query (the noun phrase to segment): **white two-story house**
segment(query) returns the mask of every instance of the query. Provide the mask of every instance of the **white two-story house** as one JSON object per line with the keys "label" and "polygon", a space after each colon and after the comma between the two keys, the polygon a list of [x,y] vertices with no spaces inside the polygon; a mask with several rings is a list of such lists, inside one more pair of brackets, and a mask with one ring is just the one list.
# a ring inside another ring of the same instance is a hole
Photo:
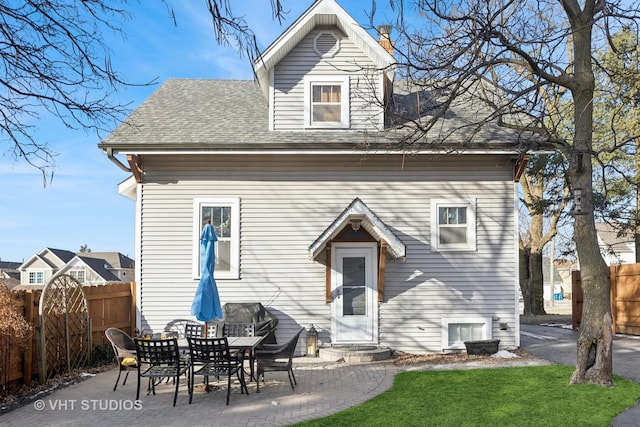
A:
{"label": "white two-story house", "polygon": [[[499,339],[501,348],[519,347],[516,183],[522,166],[517,136],[496,126],[460,151],[448,149],[458,144],[455,133],[437,146],[419,145],[408,151],[393,141],[398,133],[390,124],[390,116],[421,98],[396,78],[390,40],[370,35],[334,0],[318,0],[265,50],[255,65],[256,81],[218,80],[167,80],[98,146],[115,162],[131,171],[131,178],[120,184],[120,191],[136,203],[136,267],[138,328],[160,331],[176,319],[191,319],[190,309],[200,276],[198,241],[203,225],[211,221],[218,237],[215,275],[221,302],[260,302],[279,317],[277,339],[287,339],[298,326],[318,328],[321,346],[364,345],[417,353],[464,350],[464,340]],[[463,113],[448,120],[455,122],[465,119]]]}

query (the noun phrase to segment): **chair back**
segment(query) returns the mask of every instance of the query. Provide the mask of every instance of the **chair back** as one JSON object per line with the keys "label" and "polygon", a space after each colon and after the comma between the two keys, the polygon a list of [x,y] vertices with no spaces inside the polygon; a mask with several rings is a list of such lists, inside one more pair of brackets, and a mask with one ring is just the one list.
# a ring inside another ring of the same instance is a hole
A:
{"label": "chair back", "polygon": [[229,350],[227,337],[201,338],[188,337],[191,364],[200,364],[220,367],[224,367],[232,364],[238,364],[237,359],[232,356]]}
{"label": "chair back", "polygon": [[135,343],[131,337],[125,332],[120,329],[111,327],[106,330],[105,333],[106,338],[108,339],[112,346],[116,357],[129,357],[136,351],[136,347]]}
{"label": "chair back", "polygon": [[302,326],[299,330],[285,345],[282,352],[285,355],[290,359],[292,359],[294,353],[297,345],[298,340],[301,334],[304,329]]}
{"label": "chair back", "polygon": [[136,350],[138,360],[140,364],[146,364],[152,366],[180,366],[180,354],[177,340],[176,338],[164,339],[153,339],[149,340],[145,339],[135,338]]}
{"label": "chair back", "polygon": [[209,338],[213,338],[218,337],[218,324],[216,323],[207,323],[206,326],[206,337]]}
{"label": "chair back", "polygon": [[251,337],[255,336],[255,323],[224,323],[223,328],[223,336],[228,337]]}
{"label": "chair back", "polygon": [[204,327],[204,325],[197,323],[188,323],[185,326],[184,338],[193,337],[203,337]]}

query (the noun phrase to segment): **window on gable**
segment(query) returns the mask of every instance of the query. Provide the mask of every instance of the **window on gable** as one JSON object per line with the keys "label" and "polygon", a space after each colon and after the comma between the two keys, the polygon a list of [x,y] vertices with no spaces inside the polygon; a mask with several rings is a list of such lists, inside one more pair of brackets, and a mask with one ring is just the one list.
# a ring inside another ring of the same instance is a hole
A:
{"label": "window on gable", "polygon": [[432,200],[431,213],[432,217],[431,226],[432,247],[437,250],[443,251],[450,250],[476,250],[475,201],[451,200]]}
{"label": "window on gable", "polygon": [[44,282],[44,272],[42,271],[32,271],[30,272],[29,273],[29,284],[43,284]]}
{"label": "window on gable", "polygon": [[85,282],[85,271],[83,270],[70,270],[68,274],[79,282],[79,283],[84,284]]}
{"label": "window on gable", "polygon": [[326,128],[345,127],[349,127],[349,80],[346,76],[345,78],[307,78],[305,84],[305,125],[308,127]]}
{"label": "window on gable", "polygon": [[215,256],[214,277],[219,278],[239,278],[239,199],[235,198],[215,198],[211,199],[194,199],[194,216],[193,233],[194,237],[193,256],[194,261],[193,270],[194,278],[200,278],[200,249],[199,238],[204,227],[207,223],[211,223],[218,239],[215,245]]}

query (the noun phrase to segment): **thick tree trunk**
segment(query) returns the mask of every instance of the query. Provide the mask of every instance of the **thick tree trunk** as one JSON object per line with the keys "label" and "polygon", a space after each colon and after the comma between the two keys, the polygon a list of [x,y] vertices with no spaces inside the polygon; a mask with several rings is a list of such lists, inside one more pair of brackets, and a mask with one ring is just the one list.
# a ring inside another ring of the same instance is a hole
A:
{"label": "thick tree trunk", "polygon": [[546,314],[544,306],[544,296],[543,273],[543,255],[541,251],[536,248],[530,253],[531,277],[532,289],[531,306],[532,310],[531,314],[536,315],[542,315]]}
{"label": "thick tree trunk", "polygon": [[523,300],[524,315],[542,315],[546,314],[544,307],[544,294],[542,268],[542,253],[536,249],[528,247],[520,250],[520,266],[521,270],[520,275],[520,284]]}
{"label": "thick tree trunk", "polygon": [[582,189],[581,212],[575,216],[574,228],[576,247],[580,263],[582,287],[584,295],[581,326],[578,337],[576,369],[571,378],[571,383],[594,383],[608,386],[613,385],[612,358],[612,323],[607,268],[599,250],[594,219],[592,195],[592,173],[591,156],[592,146],[594,78],[591,62],[591,17],[588,13],[577,17],[572,21],[574,50],[574,68],[575,84],[572,88],[574,104],[575,123],[573,149],[569,156],[569,182],[573,191],[578,188]]}

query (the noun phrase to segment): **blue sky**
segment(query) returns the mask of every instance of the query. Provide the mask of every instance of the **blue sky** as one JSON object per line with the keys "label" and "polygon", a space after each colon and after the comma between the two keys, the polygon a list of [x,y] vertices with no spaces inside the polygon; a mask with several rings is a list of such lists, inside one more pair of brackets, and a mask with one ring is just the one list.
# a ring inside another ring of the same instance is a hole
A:
{"label": "blue sky", "polygon": [[[42,119],[37,136],[48,142],[57,154],[54,180],[44,188],[41,173],[27,164],[14,161],[6,151],[6,146],[0,146],[0,260],[23,262],[44,247],[76,251],[85,243],[94,252],[117,251],[134,258],[135,203],[117,194],[117,185],[129,176],[108,160],[97,146],[101,138],[91,133],[68,130],[54,118]],[[171,2],[179,25],[175,26],[162,2],[144,0],[137,4],[130,4],[132,18],[122,24],[127,39],[115,38],[110,43],[114,68],[130,82],[142,83],[157,79],[158,85],[125,89],[116,94],[119,102],[130,102],[134,109],[166,80],[172,78],[251,79],[253,75],[249,62],[234,49],[217,46],[204,0],[181,0]],[[257,36],[259,48],[264,49],[311,4],[314,0],[282,0],[288,13],[282,27],[272,20],[270,0],[231,1],[235,13],[244,17]],[[370,1],[342,0],[339,4],[359,22],[368,23],[365,12],[371,5]],[[381,15],[383,2],[379,2],[377,15]]]}

